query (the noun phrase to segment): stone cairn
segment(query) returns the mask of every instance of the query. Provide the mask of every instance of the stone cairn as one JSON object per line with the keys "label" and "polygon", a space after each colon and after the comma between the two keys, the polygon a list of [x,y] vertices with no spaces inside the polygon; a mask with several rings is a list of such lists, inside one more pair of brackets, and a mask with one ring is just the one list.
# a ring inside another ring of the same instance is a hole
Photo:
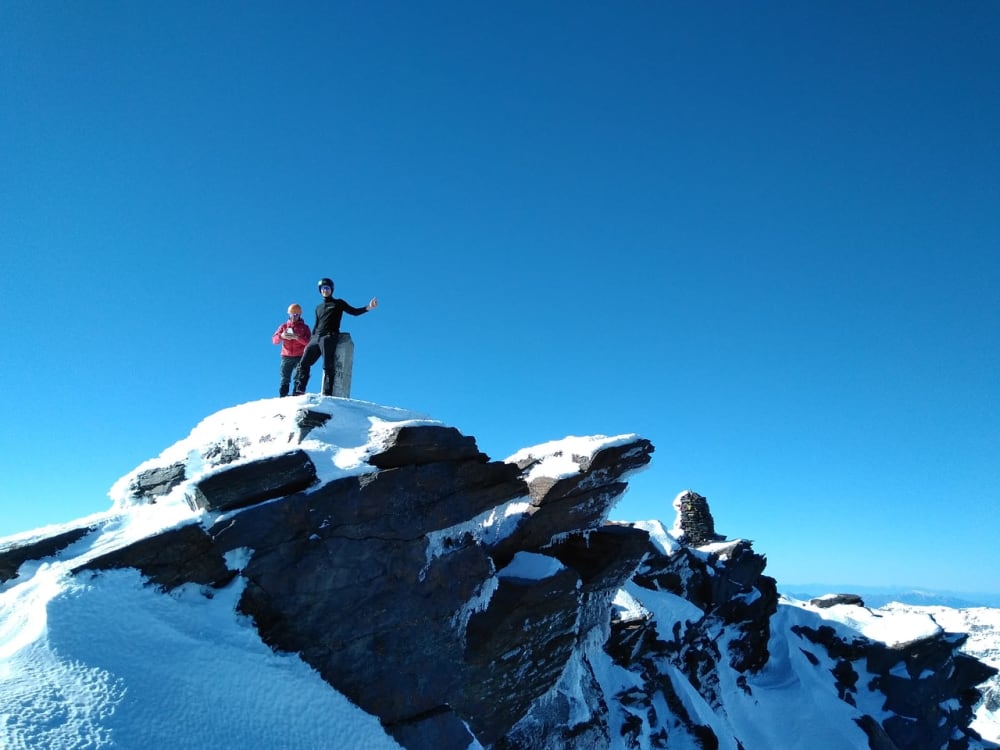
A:
{"label": "stone cairn", "polygon": [[706,498],[693,491],[687,490],[679,495],[674,502],[674,506],[679,515],[678,524],[684,535],[684,541],[689,545],[695,547],[714,542],[723,541],[727,538],[715,532],[714,521]]}

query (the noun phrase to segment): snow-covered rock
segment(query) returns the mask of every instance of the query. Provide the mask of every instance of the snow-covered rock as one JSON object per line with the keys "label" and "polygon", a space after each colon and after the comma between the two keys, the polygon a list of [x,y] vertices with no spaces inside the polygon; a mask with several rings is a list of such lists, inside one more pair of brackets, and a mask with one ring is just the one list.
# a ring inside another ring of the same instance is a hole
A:
{"label": "snow-covered rock", "polygon": [[[316,698],[317,685],[325,685],[352,733],[323,735],[337,747],[545,749],[722,748],[757,750],[780,748],[986,748],[969,726],[980,683],[993,671],[960,651],[963,638],[928,615],[875,613],[848,598],[811,603],[783,600],[750,542],[717,534],[706,499],[688,490],[673,503],[679,516],[669,530],[659,522],[607,523],[607,515],[627,488],[628,477],[648,464],[654,447],[638,435],[573,437],[526,449],[497,462],[480,452],[474,438],[424,416],[363,402],[309,396],[256,402],[211,415],[185,438],[125,476],[111,489],[112,509],[62,527],[0,540],[0,704],[22,707],[0,720],[0,747],[177,745],[177,729],[147,717],[182,700],[216,705],[187,736],[192,747],[210,745],[316,747],[316,732],[299,728],[289,706],[300,666],[307,676],[309,701],[330,711],[330,700]],[[271,687],[260,675],[269,651],[283,661],[273,710],[254,695]],[[132,617],[136,657],[157,661],[146,673],[122,656],[121,633]],[[239,689],[233,676],[244,662],[255,665]],[[188,651],[211,655],[215,643],[223,660],[184,658]],[[172,654],[183,674],[158,658],[159,651]],[[192,610],[212,613],[198,629]]]}

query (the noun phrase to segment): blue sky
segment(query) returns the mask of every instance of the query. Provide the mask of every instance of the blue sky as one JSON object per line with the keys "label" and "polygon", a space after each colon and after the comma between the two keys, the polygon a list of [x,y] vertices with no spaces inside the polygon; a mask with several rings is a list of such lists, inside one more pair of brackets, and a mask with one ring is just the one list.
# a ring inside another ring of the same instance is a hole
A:
{"label": "blue sky", "polygon": [[657,446],[653,467],[635,479],[615,518],[673,520],[672,497],[688,487],[708,497],[721,533],[753,539],[780,583],[843,582],[1000,592],[1000,556],[994,552],[1000,500],[1000,344],[1000,7],[995,3],[536,3],[66,3],[14,0],[0,4],[0,322],[8,337],[0,377],[0,536],[105,510],[110,484],[221,408],[277,394],[279,353],[269,340],[291,301],[313,308],[318,277],[334,277],[338,296],[357,306],[378,295],[380,308],[345,325],[356,343],[353,397],[422,412],[476,436],[483,451],[500,460],[522,447],[570,435],[640,433]]}

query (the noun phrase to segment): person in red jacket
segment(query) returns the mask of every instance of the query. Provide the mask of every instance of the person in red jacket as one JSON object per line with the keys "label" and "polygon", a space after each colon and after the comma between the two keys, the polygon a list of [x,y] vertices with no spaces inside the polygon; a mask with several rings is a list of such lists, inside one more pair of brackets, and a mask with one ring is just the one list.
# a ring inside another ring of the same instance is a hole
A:
{"label": "person in red jacket", "polygon": [[272,336],[272,343],[281,345],[281,355],[279,397],[286,397],[289,393],[292,373],[299,363],[311,336],[310,327],[301,319],[302,310],[300,304],[294,303],[288,307],[288,321],[281,324]]}

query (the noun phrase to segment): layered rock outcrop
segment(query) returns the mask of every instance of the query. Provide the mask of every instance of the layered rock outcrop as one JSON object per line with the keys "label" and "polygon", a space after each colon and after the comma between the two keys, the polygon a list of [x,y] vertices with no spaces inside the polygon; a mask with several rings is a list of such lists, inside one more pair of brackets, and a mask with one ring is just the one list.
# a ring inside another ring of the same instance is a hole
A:
{"label": "layered rock outcrop", "polygon": [[[238,575],[247,580],[239,610],[252,618],[263,639],[277,649],[298,653],[332,685],[365,710],[376,715],[407,748],[467,747],[472,740],[497,747],[538,698],[550,691],[590,630],[607,628],[611,600],[645,553],[647,533],[624,527],[603,527],[609,510],[625,488],[624,477],[647,464],[654,447],[642,437],[611,443],[592,454],[570,457],[579,468],[569,477],[526,476],[545,456],[525,455],[518,464],[491,461],[453,427],[416,426],[398,429],[383,451],[367,458],[372,471],[309,489],[317,476],[301,450],[223,468],[191,484],[187,497],[193,507],[229,513],[211,525],[188,524],[88,561],[80,571],[132,566],[166,589],[189,581],[219,587]],[[554,566],[553,573],[538,580],[504,572],[516,555],[544,555]],[[227,556],[246,557],[234,570]],[[510,528],[491,534],[490,527],[507,522]],[[150,482],[133,483],[137,497]]]}
{"label": "layered rock outcrop", "polygon": [[[317,448],[304,449],[306,437],[330,427],[321,403],[282,422],[282,441],[235,434],[181,461],[171,459],[136,472],[127,483],[129,502],[156,504],[179,494],[197,515],[188,522],[85,560],[73,571],[80,576],[120,567],[138,568],[152,584],[168,590],[189,582],[218,588],[238,581],[243,587],[238,607],[273,649],[300,654],[330,685],[373,716],[408,750],[702,747],[757,750],[736,715],[733,692],[751,703],[764,694],[774,646],[772,627],[781,604],[774,579],[763,574],[767,561],[746,541],[718,535],[706,498],[688,491],[677,498],[678,522],[671,534],[657,524],[608,523],[608,514],[627,487],[627,477],[650,462],[653,444],[635,435],[591,440],[578,450],[566,441],[523,451],[504,462],[490,460],[471,437],[439,424],[405,424],[391,428],[355,469],[331,479],[316,464]],[[802,614],[787,635],[844,703],[872,749],[982,748],[968,726],[979,683],[993,671],[957,653],[960,638],[947,634],[894,649],[859,635],[848,639],[815,614]],[[46,556],[90,533],[85,529],[0,551],[0,577],[13,578],[24,561]],[[872,698],[858,699],[860,682],[885,705],[874,711]]]}

